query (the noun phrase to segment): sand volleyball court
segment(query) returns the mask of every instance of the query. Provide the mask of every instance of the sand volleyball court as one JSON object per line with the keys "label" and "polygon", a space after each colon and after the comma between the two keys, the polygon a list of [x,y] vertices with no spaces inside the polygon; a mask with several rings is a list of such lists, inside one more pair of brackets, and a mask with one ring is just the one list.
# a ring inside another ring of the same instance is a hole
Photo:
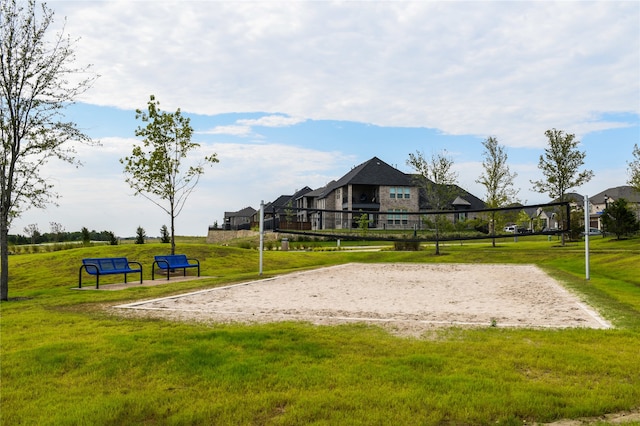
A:
{"label": "sand volleyball court", "polygon": [[240,322],[247,323],[281,321],[302,321],[325,325],[358,322],[380,325],[397,334],[418,335],[435,327],[456,326],[559,328],[575,327],[598,328],[609,328],[610,324],[591,308],[536,266],[532,265],[414,264],[369,264],[351,263],[173,296],[116,306],[121,314],[160,317],[179,320],[212,322]]}

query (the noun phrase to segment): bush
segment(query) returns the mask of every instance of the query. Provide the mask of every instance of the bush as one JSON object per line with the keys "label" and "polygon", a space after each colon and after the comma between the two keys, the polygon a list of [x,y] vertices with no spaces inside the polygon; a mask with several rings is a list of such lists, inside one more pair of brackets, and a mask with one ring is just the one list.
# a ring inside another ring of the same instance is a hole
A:
{"label": "bush", "polygon": [[409,240],[396,240],[398,241],[394,241],[394,249],[397,251],[419,251],[420,249],[420,243],[419,241]]}

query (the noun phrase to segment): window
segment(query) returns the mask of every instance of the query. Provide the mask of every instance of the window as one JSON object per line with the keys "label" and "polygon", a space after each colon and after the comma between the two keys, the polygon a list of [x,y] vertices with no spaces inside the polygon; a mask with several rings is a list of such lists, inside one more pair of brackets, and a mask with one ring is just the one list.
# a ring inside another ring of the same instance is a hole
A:
{"label": "window", "polygon": [[395,199],[403,199],[401,198],[409,199],[410,197],[410,187],[390,187],[390,198]]}
{"label": "window", "polygon": [[407,209],[389,209],[387,217],[387,224],[392,225],[398,225],[402,224],[406,225],[408,222],[408,215],[404,214],[398,214],[407,212]]}

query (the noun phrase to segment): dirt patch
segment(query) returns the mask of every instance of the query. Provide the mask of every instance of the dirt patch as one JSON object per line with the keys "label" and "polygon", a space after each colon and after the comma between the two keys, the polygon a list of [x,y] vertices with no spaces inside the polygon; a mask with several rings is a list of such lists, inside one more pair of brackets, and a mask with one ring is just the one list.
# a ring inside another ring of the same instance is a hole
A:
{"label": "dirt patch", "polygon": [[640,408],[634,410],[602,415],[604,416],[573,419],[565,419],[550,423],[539,424],[541,426],[581,426],[593,424],[615,424],[640,423]]}

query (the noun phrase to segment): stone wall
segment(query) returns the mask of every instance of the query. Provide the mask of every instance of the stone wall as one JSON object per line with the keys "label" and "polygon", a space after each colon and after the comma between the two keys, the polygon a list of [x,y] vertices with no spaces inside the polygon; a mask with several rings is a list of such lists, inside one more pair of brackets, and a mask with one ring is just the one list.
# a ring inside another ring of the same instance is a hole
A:
{"label": "stone wall", "polygon": [[[206,242],[212,244],[218,244],[235,239],[242,238],[249,238],[254,237],[259,240],[259,232],[250,230],[217,230],[209,229],[207,237]],[[269,232],[265,232],[265,240],[276,240],[280,237],[278,233]]]}

